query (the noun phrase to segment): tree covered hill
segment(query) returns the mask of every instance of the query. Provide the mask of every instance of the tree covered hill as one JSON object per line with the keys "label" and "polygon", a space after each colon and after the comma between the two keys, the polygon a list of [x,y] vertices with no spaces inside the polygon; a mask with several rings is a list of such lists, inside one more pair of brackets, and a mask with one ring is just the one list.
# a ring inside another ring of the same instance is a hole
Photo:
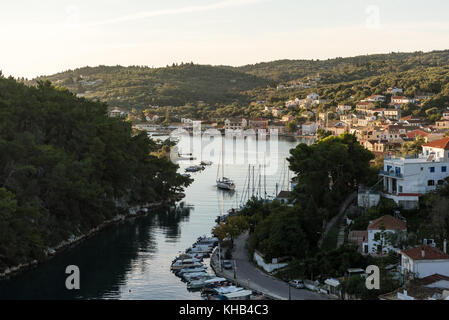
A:
{"label": "tree covered hill", "polygon": [[281,60],[237,67],[223,66],[197,65],[190,63],[176,64],[162,68],[154,68],[139,66],[124,67],[120,66],[108,66],[88,67],[67,71],[53,75],[40,77],[27,83],[33,85],[42,80],[49,80],[56,86],[66,87],[72,92],[90,99],[97,99],[107,103],[112,107],[141,110],[147,109],[149,105],[168,106],[177,106],[205,104],[214,108],[235,103],[240,106],[248,105],[253,99],[265,100],[268,92],[273,92],[277,84],[293,81],[305,82],[318,78],[317,84],[318,88],[345,83],[360,82],[386,76],[399,74],[403,75],[419,73],[423,70],[445,67],[449,64],[449,49],[444,51],[380,54],[323,60]]}
{"label": "tree covered hill", "polygon": [[169,199],[191,181],[176,173],[177,167],[167,159],[152,156],[151,152],[159,150],[159,146],[144,134],[132,135],[131,125],[126,122],[108,117],[106,104],[76,97],[66,89],[55,88],[48,82],[41,82],[35,87],[29,87],[12,79],[2,78],[0,73],[0,274],[7,268],[36,259],[44,258],[46,250],[73,236],[82,235],[104,222],[113,218],[119,213],[126,212],[128,207]]}
{"label": "tree covered hill", "polygon": [[63,86],[75,93],[80,94],[87,98],[96,99],[106,102],[110,105],[128,109],[132,108],[143,109],[151,105],[168,106],[166,105],[180,106],[189,103],[197,104],[199,100],[209,104],[222,103],[231,103],[235,101],[246,101],[247,97],[241,93],[258,87],[264,87],[270,84],[268,80],[232,69],[224,67],[188,64],[182,64],[160,68],[140,67],[136,66],[128,67],[117,66],[113,67],[103,66],[83,68],[69,71],[46,77],[41,77],[35,80],[49,80],[57,86]]}
{"label": "tree covered hill", "polygon": [[322,82],[326,84],[337,83],[343,81],[351,81],[392,72],[401,72],[410,70],[419,67],[437,67],[449,64],[449,50],[424,53],[423,52],[403,53],[377,54],[343,58],[339,58],[323,60],[281,60],[250,65],[237,68],[237,70],[263,78],[269,79],[276,82],[284,82],[309,77],[315,77],[318,73]]}

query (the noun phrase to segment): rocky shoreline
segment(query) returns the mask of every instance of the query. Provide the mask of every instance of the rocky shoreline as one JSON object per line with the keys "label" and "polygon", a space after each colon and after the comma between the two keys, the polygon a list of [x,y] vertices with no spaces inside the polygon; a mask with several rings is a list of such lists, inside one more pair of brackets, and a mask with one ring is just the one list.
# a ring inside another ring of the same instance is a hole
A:
{"label": "rocky shoreline", "polygon": [[13,267],[9,267],[2,273],[0,273],[0,281],[7,278],[17,275],[36,266],[40,263],[47,261],[59,253],[63,252],[64,250],[69,249],[90,238],[97,234],[106,228],[113,225],[124,221],[128,219],[146,215],[153,209],[168,205],[175,203],[185,197],[185,195],[181,193],[174,198],[167,200],[135,207],[130,207],[128,210],[128,214],[115,216],[113,219],[106,221],[91,230],[85,234],[77,236],[72,235],[69,239],[63,241],[55,247],[46,249],[46,258],[40,262],[36,260],[27,263],[23,263]]}

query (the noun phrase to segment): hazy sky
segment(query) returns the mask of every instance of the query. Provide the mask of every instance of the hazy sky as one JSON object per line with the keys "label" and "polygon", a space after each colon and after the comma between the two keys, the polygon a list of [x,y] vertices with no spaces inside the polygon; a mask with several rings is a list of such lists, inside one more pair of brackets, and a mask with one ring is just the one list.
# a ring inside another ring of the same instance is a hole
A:
{"label": "hazy sky", "polygon": [[396,51],[429,51],[449,48],[449,1],[445,0],[337,0],[168,0],[164,1],[148,0],[13,0],[4,0],[0,6],[0,68],[4,75],[31,77],[48,74],[88,65],[138,65],[161,66],[175,62],[191,62],[206,64],[240,65],[279,59],[319,59]]}

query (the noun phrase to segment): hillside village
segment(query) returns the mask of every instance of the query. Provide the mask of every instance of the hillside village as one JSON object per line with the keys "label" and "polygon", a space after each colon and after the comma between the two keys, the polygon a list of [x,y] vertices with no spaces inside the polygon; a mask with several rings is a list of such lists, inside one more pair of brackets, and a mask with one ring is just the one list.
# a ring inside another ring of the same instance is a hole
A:
{"label": "hillside village", "polygon": [[[325,113],[317,112],[317,107],[328,102],[313,91],[304,97],[286,101],[282,107],[266,107],[266,101],[256,101],[253,105],[262,106],[270,118],[227,118],[221,123],[203,120],[206,127],[212,127],[239,132],[249,129],[253,129],[260,133],[269,134],[274,130],[281,135],[311,138],[315,141],[330,136],[337,136],[347,133],[354,135],[363,147],[375,154],[376,158],[373,162],[379,165],[379,181],[376,186],[360,187],[357,204],[358,210],[370,210],[386,199],[393,200],[397,208],[392,215],[387,214],[369,222],[365,230],[353,230],[350,225],[355,222],[346,216],[343,228],[347,234],[343,242],[355,244],[360,254],[377,257],[393,253],[398,257],[395,263],[389,266],[389,273],[401,284],[401,288],[391,293],[383,294],[378,298],[386,300],[448,299],[449,293],[449,256],[447,252],[447,241],[438,244],[432,239],[422,239],[422,244],[407,247],[407,219],[401,215],[401,210],[419,210],[421,198],[443,186],[449,175],[449,109],[442,114],[442,118],[434,122],[412,115],[402,116],[403,105],[414,104],[418,107],[433,94],[409,97],[404,95],[404,88],[392,87],[383,94],[371,95],[353,105],[346,104],[329,108]],[[349,269],[345,277],[339,279],[329,278],[320,287],[319,282],[308,282],[309,289],[323,292],[335,297],[351,297],[341,292],[341,284],[354,270]],[[299,108],[301,117],[309,119],[297,125],[294,115],[286,113],[293,108]],[[145,120],[150,123],[159,123],[164,118],[149,112],[145,116]],[[187,129],[191,129],[196,119],[180,118],[180,124]],[[288,201],[288,192],[282,191],[277,198]],[[110,116],[127,116],[116,108]],[[285,90],[282,85],[277,90]]]}

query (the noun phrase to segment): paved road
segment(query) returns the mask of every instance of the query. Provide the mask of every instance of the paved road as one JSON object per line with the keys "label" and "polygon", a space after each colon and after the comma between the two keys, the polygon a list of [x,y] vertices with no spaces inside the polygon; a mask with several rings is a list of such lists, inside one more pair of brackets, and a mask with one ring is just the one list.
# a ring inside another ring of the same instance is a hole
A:
{"label": "paved road", "polygon": [[[272,277],[266,274],[260,270],[253,264],[249,260],[245,246],[248,236],[247,232],[236,239],[233,254],[233,258],[235,262],[237,281],[240,285],[248,288],[248,279],[249,281],[249,288],[263,293],[277,299],[284,300],[288,300],[289,296],[289,288],[288,284]],[[329,300],[327,296],[312,292],[308,290],[303,290],[291,288],[291,300]],[[225,277],[233,279],[234,277],[234,272],[230,270],[223,270]],[[221,273],[217,269],[217,274]]]}

